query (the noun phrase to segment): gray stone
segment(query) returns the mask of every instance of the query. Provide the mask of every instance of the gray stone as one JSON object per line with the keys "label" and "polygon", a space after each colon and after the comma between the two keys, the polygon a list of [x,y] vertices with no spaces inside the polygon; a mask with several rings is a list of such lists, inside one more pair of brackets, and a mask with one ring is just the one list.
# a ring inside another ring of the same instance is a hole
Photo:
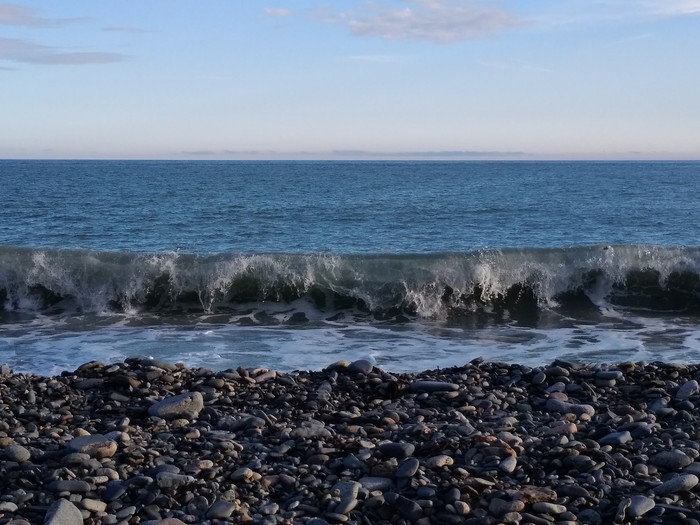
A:
{"label": "gray stone", "polygon": [[217,500],[210,506],[205,516],[209,519],[226,519],[230,517],[236,509],[237,505],[232,502],[221,500]]}
{"label": "gray stone", "polygon": [[340,500],[334,511],[339,514],[346,514],[352,511],[357,506],[358,502],[357,497],[362,486],[360,483],[352,481],[345,481],[336,483],[333,489],[339,493]]}
{"label": "gray stone", "polygon": [[427,381],[419,380],[417,381],[413,381],[409,386],[410,392],[421,393],[443,392],[456,391],[460,388],[458,384],[438,381]]}
{"label": "gray stone", "polygon": [[325,426],[323,422],[315,420],[311,420],[307,421],[304,421],[289,434],[294,438],[310,438],[331,437],[331,433]]}
{"label": "gray stone", "polygon": [[14,502],[8,501],[3,501],[1,502],[0,503],[0,513],[13,513],[17,511],[18,510],[18,506]]}
{"label": "gray stone", "polygon": [[658,453],[651,457],[649,461],[652,465],[669,470],[673,470],[683,468],[689,466],[693,461],[692,459],[680,450],[672,450],[670,451],[665,451]]}
{"label": "gray stone", "polygon": [[630,497],[630,504],[627,510],[629,517],[633,518],[638,518],[642,516],[651,510],[655,507],[655,503],[653,499],[642,495],[635,495]]}
{"label": "gray stone", "polygon": [[555,412],[563,414],[570,413],[579,416],[585,414],[589,416],[595,415],[595,410],[591,405],[585,404],[579,404],[571,403],[551,398],[546,401],[546,409]]}
{"label": "gray stone", "polygon": [[615,432],[609,434],[600,439],[599,442],[602,445],[621,445],[627,443],[633,439],[631,433],[626,430],[625,431]]}
{"label": "gray stone", "polygon": [[423,510],[418,503],[401,495],[394,493],[389,493],[385,495],[386,501],[395,507],[399,514],[411,521],[414,521],[420,518],[423,514]]}
{"label": "gray stone", "polygon": [[117,443],[111,439],[99,434],[92,435],[80,436],[72,439],[67,445],[68,449],[78,453],[85,454],[94,458],[106,458],[111,457],[117,452]]}
{"label": "gray stone", "polygon": [[502,460],[499,464],[499,469],[503,472],[509,474],[514,472],[517,466],[517,459],[512,456],[508,456]]}
{"label": "gray stone", "polygon": [[386,458],[393,458],[402,459],[412,455],[415,451],[415,447],[412,443],[398,442],[391,442],[387,443],[383,443],[378,446],[378,451]]}
{"label": "gray stone", "polygon": [[20,445],[10,445],[2,451],[3,455],[6,460],[21,463],[28,461],[30,459],[31,455],[28,449]]}
{"label": "gray stone", "polygon": [[394,475],[399,478],[408,478],[414,476],[418,470],[420,463],[418,459],[414,458],[408,458],[399,465]]}
{"label": "gray stone", "polygon": [[77,479],[72,479],[70,480],[56,480],[48,484],[47,489],[54,492],[68,492],[72,494],[85,493],[91,490],[91,487],[89,483],[83,480]]}
{"label": "gray stone", "polygon": [[699,480],[697,476],[693,474],[681,474],[669,480],[654,488],[653,491],[656,495],[664,495],[684,491],[688,491],[692,489],[697,485]]}
{"label": "gray stone", "polygon": [[692,379],[687,381],[680,387],[676,393],[676,399],[681,400],[686,400],[693,395],[695,395],[700,390],[700,386],[697,380]]}
{"label": "gray stone", "polygon": [[203,408],[203,398],[200,392],[194,391],[166,398],[151,405],[148,410],[148,415],[159,417],[165,419],[195,419]]}
{"label": "gray stone", "polygon": [[423,461],[423,465],[428,468],[434,469],[452,465],[455,462],[451,456],[444,454],[433,456],[434,457],[427,458]]}
{"label": "gray stone", "polygon": [[368,476],[359,479],[359,483],[366,489],[371,492],[377,490],[381,491],[385,491],[392,487],[392,480],[389,478],[372,476]]}
{"label": "gray stone", "polygon": [[488,508],[489,512],[494,516],[499,518],[511,512],[520,512],[525,508],[525,504],[520,500],[507,501],[496,497],[490,500]]}
{"label": "gray stone", "polygon": [[159,487],[164,488],[176,488],[194,483],[196,480],[193,476],[179,474],[168,472],[159,472],[156,476],[156,480]]}
{"label": "gray stone", "polygon": [[374,369],[373,365],[370,361],[363,359],[357,360],[349,364],[346,370],[351,373],[368,374]]}
{"label": "gray stone", "polygon": [[46,514],[44,521],[44,525],[83,525],[83,517],[80,510],[72,503],[65,499],[59,499],[50,506]]}
{"label": "gray stone", "polygon": [[562,505],[542,501],[533,503],[532,507],[535,512],[552,515],[558,515],[563,513],[567,511],[566,507]]}

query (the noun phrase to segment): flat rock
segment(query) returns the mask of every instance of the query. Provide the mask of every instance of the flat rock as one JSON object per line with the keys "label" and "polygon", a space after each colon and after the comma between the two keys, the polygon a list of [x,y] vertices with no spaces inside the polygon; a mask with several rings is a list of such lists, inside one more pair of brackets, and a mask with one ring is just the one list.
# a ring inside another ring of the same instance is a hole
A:
{"label": "flat rock", "polygon": [[409,458],[404,461],[400,463],[396,471],[395,472],[395,476],[401,478],[406,478],[414,476],[418,470],[420,466],[420,461],[415,458]]}
{"label": "flat rock", "polygon": [[331,432],[326,428],[323,422],[315,420],[302,421],[301,424],[290,433],[291,437],[296,438],[312,438],[331,437]]}
{"label": "flat rock", "polygon": [[690,457],[680,450],[672,450],[670,451],[666,451],[660,452],[651,457],[649,461],[652,465],[665,469],[670,470],[680,469],[689,466],[693,461]]}
{"label": "flat rock", "polygon": [[67,448],[75,452],[88,455],[93,458],[108,458],[113,456],[117,450],[117,443],[113,440],[99,434],[94,435],[80,436],[72,439],[67,445]]}
{"label": "flat rock", "polygon": [[642,516],[651,510],[655,507],[655,501],[651,498],[641,495],[635,495],[630,497],[630,504],[627,510],[627,514],[632,518],[638,518]]}
{"label": "flat rock", "polygon": [[552,411],[562,414],[570,413],[576,416],[580,416],[584,414],[591,416],[595,415],[595,410],[593,406],[586,404],[577,404],[550,398],[546,403],[546,409]]}
{"label": "flat rock", "polygon": [[199,413],[203,408],[203,398],[200,392],[195,391],[169,397],[155,403],[148,408],[148,415],[159,417],[165,419],[179,419],[181,418],[190,420],[196,419]]}
{"label": "flat rock", "polygon": [[700,390],[700,386],[697,380],[693,379],[687,381],[680,387],[676,393],[676,399],[681,400],[685,400],[694,395]]}
{"label": "flat rock", "polygon": [[11,445],[2,450],[2,454],[4,458],[8,461],[13,461],[18,463],[22,463],[28,461],[31,457],[29,450],[24,447],[20,445]]}
{"label": "flat rock", "polygon": [[235,503],[228,501],[218,500],[211,505],[207,511],[206,516],[209,519],[225,519],[229,518],[238,507]]}
{"label": "flat rock", "polygon": [[393,481],[389,478],[373,476],[368,476],[359,479],[359,483],[366,489],[371,492],[376,490],[383,491],[387,490],[392,487]]}
{"label": "flat rock", "polygon": [[631,433],[626,430],[625,431],[615,432],[609,434],[600,439],[599,442],[602,445],[621,445],[627,443],[633,439]]}
{"label": "flat rock", "polygon": [[455,391],[459,390],[459,385],[453,383],[437,381],[418,380],[410,383],[409,388],[411,392],[419,393],[446,392]]}
{"label": "flat rock", "polygon": [[47,489],[54,492],[68,492],[72,494],[86,493],[91,490],[90,484],[86,481],[79,479],[73,479],[69,480],[56,480],[48,484]]}
{"label": "flat rock", "polygon": [[378,446],[378,451],[386,458],[392,458],[402,459],[413,455],[415,448],[414,444],[402,442],[390,442],[388,443],[383,443]]}
{"label": "flat rock", "polygon": [[693,474],[681,474],[655,487],[652,491],[657,495],[664,495],[678,492],[691,490],[698,484],[699,480],[697,476]]}
{"label": "flat rock", "polygon": [[59,499],[50,506],[46,514],[44,521],[44,525],[83,525],[83,517],[80,510],[72,503],[65,499]]}

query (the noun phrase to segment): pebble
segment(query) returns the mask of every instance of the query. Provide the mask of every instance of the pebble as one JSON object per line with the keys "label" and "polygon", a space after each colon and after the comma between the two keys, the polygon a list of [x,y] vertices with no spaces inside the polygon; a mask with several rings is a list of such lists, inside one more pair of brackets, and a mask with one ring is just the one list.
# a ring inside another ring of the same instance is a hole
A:
{"label": "pebble", "polygon": [[445,466],[449,466],[453,465],[454,461],[452,457],[448,455],[442,454],[428,458],[423,461],[423,465],[427,468],[435,469],[440,468]]}
{"label": "pebble", "polygon": [[699,480],[697,476],[693,474],[682,474],[668,480],[657,486],[652,491],[657,495],[664,495],[671,494],[682,491],[690,491],[697,485]]}
{"label": "pebble", "polygon": [[80,436],[73,439],[66,446],[71,450],[78,453],[85,454],[91,457],[99,459],[112,457],[117,451],[117,443],[113,440],[99,434],[93,435]]}
{"label": "pebble", "polygon": [[148,414],[165,419],[177,419],[182,418],[190,420],[196,419],[199,413],[204,407],[203,397],[200,392],[194,391],[168,397],[151,405],[148,409]]}
{"label": "pebble", "polygon": [[651,511],[655,506],[655,502],[652,498],[641,495],[634,495],[630,497],[630,503],[627,512],[630,518],[636,519]]}
{"label": "pebble", "polygon": [[29,450],[24,447],[20,445],[12,445],[3,449],[2,454],[5,460],[9,461],[13,461],[19,463],[23,463],[30,460],[31,456]]}
{"label": "pebble", "polygon": [[689,466],[693,461],[690,457],[680,450],[672,450],[670,451],[663,451],[651,456],[649,462],[654,466],[670,470],[680,469]]}
{"label": "pebble", "polygon": [[546,403],[546,409],[562,414],[566,414],[568,413],[580,416],[584,414],[588,416],[592,416],[595,414],[595,410],[590,404],[577,404],[549,398]]}
{"label": "pebble", "polygon": [[501,471],[505,473],[509,474],[514,472],[517,466],[517,460],[514,456],[509,456],[500,461],[498,466]]}
{"label": "pebble", "polygon": [[700,386],[697,380],[692,379],[687,381],[677,390],[676,395],[676,399],[681,400],[686,400],[690,397],[696,394],[700,391]]}
{"label": "pebble", "polygon": [[379,445],[378,450],[382,455],[383,457],[390,458],[395,458],[402,459],[412,455],[416,449],[414,444],[402,442],[389,442],[387,443],[383,443]]}
{"label": "pebble", "polygon": [[65,499],[59,499],[50,506],[46,514],[44,521],[44,525],[83,525],[83,516],[79,509],[72,503]]}
{"label": "pebble", "polygon": [[629,442],[633,440],[631,433],[626,430],[625,431],[615,432],[608,434],[599,440],[600,445],[622,445]]}
{"label": "pebble", "polygon": [[414,381],[409,385],[410,391],[420,393],[447,392],[459,390],[459,384],[437,381]]}
{"label": "pebble", "polygon": [[[652,363],[621,363],[615,367],[579,365],[558,361],[548,368],[476,361],[461,367],[410,374],[392,374],[366,362],[345,363],[320,372],[278,373],[264,368],[213,371],[129,358],[126,363],[104,365],[96,362],[54,378],[12,373],[0,377],[0,510],[5,524],[41,523],[52,505],[72,505],[81,522],[107,525],[229,522],[280,525],[287,523],[368,525],[374,523],[401,525],[531,523],[535,525],[600,524],[638,520],[650,523],[694,523],[700,467],[700,416],[695,409],[700,365]],[[155,408],[162,402],[186,405],[181,412],[157,415]]]}
{"label": "pebble", "polygon": [[400,464],[395,472],[395,476],[398,478],[409,478],[414,476],[417,472],[420,466],[420,461],[415,458],[408,458]]}

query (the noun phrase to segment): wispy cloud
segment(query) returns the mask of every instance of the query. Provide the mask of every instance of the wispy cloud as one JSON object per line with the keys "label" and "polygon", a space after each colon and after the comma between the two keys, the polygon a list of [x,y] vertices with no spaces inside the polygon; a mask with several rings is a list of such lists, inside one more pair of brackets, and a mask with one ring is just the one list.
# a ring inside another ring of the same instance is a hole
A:
{"label": "wispy cloud", "polygon": [[268,15],[274,17],[288,17],[293,15],[292,11],[282,8],[272,8],[268,7],[263,10]]}
{"label": "wispy cloud", "polygon": [[53,19],[40,17],[35,9],[28,7],[12,3],[0,2],[0,25],[26,26],[29,27],[41,27],[54,26],[84,20],[86,18],[57,19]]}
{"label": "wispy cloud", "polygon": [[136,34],[152,33],[156,31],[136,27],[124,26],[111,26],[109,27],[104,27],[102,31],[112,32],[116,32]]}
{"label": "wispy cloud", "polygon": [[481,60],[477,62],[481,66],[493,69],[508,71],[528,71],[544,73],[553,73],[552,69],[544,67],[524,61],[520,60],[496,61],[491,61]]}
{"label": "wispy cloud", "polygon": [[5,60],[22,63],[48,65],[71,65],[100,64],[118,62],[124,60],[125,56],[117,53],[97,52],[73,52],[42,45],[26,40],[0,37],[0,60]]}
{"label": "wispy cloud", "polygon": [[368,55],[351,55],[347,57],[347,60],[354,62],[360,62],[378,64],[385,64],[390,63],[395,61],[395,57],[390,55],[378,54],[370,54]]}
{"label": "wispy cloud", "polygon": [[696,15],[700,15],[700,0],[667,0],[663,1],[650,1],[646,2],[650,10],[651,10],[663,16],[673,16]]}
{"label": "wispy cloud", "polygon": [[524,25],[524,21],[508,10],[482,6],[474,0],[402,0],[403,7],[392,7],[383,1],[366,4],[362,9],[333,13],[324,17],[324,21],[344,26],[355,35],[377,37],[390,40],[401,40],[406,39],[427,40],[439,43],[446,43],[483,38],[500,31]]}

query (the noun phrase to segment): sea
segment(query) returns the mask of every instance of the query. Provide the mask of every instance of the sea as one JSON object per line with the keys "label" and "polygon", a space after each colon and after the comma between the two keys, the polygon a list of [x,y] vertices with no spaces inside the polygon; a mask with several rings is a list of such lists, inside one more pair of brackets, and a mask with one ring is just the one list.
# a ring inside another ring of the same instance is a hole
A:
{"label": "sea", "polygon": [[389,371],[408,372],[462,365],[476,358],[536,366],[558,359],[587,363],[634,361],[700,362],[700,162],[436,161],[176,161],[0,160],[0,360],[16,371],[52,375],[90,361],[117,362],[136,355],[217,370],[255,366],[283,370],[319,370],[338,360],[367,359]]}

